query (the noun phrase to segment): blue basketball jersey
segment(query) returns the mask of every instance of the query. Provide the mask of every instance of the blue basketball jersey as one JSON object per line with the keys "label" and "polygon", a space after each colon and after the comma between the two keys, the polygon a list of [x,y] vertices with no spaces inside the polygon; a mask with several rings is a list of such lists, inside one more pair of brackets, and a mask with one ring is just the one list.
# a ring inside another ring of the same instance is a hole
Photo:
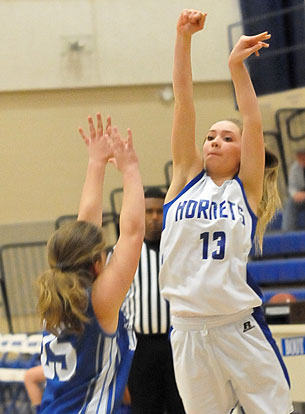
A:
{"label": "blue basketball jersey", "polygon": [[261,305],[261,299],[248,283],[247,278],[247,264],[248,256],[254,237],[257,219],[248,204],[242,183],[238,177],[225,181],[220,187],[203,171],[189,182],[183,190],[171,201],[164,206],[163,228],[160,247],[161,264],[160,277],[161,294],[170,302],[171,313],[181,316],[200,316],[210,317],[234,314]]}
{"label": "blue basketball jersey", "polygon": [[43,337],[41,361],[47,381],[41,406],[41,414],[109,414],[114,413],[120,404],[127,381],[135,347],[135,339],[133,333],[126,328],[126,322],[124,316],[120,313],[117,331],[112,335],[105,333],[100,326],[95,316],[90,299],[88,311],[89,322],[85,324],[84,334],[80,336],[62,333],[58,337],[48,332],[43,332]]}

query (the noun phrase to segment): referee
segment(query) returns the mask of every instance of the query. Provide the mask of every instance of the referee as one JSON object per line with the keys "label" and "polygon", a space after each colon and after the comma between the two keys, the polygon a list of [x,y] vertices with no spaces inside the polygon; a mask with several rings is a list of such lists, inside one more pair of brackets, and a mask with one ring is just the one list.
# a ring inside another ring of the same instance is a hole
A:
{"label": "referee", "polygon": [[128,384],[131,400],[131,414],[184,414],[184,408],[176,386],[173,367],[171,348],[168,336],[170,327],[169,304],[161,297],[159,289],[159,247],[162,229],[164,194],[158,187],[151,187],[145,191],[146,220],[145,225],[145,237],[138,267],[132,284],[123,305],[124,311],[135,331],[138,339],[133,361],[129,377]]}

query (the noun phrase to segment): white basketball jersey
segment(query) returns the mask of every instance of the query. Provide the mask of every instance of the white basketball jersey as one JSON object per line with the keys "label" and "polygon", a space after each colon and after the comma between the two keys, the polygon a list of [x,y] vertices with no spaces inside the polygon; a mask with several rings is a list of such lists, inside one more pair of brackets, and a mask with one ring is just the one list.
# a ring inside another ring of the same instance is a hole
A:
{"label": "white basketball jersey", "polygon": [[234,314],[261,305],[261,299],[247,283],[247,260],[254,236],[257,219],[248,204],[242,184],[238,177],[225,181],[221,186],[217,186],[214,182],[203,170],[179,193],[175,199],[164,205],[163,229],[160,248],[161,265],[160,278],[161,292],[165,299],[169,300],[171,313],[181,316],[217,316]]}

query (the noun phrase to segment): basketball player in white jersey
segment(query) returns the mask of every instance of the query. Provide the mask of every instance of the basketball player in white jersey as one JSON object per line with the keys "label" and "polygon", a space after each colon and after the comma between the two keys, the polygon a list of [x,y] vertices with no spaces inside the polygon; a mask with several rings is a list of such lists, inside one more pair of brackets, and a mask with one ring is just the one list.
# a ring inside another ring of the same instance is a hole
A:
{"label": "basketball player in white jersey", "polygon": [[211,126],[204,141],[202,155],[195,143],[195,116],[190,55],[192,35],[203,28],[206,15],[194,10],[183,10],[178,21],[174,63],[173,82],[175,98],[175,107],[172,136],[173,178],[165,200],[163,227],[160,251],[162,268],[160,274],[161,292],[170,303],[173,329],[171,336],[177,385],[187,414],[229,414],[239,402],[247,414],[287,414],[292,412],[287,372],[261,312],[261,302],[260,292],[247,273],[247,258],[258,226],[257,234],[261,240],[266,223],[274,211],[274,201],[278,197],[275,184],[277,161],[273,155],[265,152],[261,116],[255,92],[243,60],[266,47],[271,36],[266,32],[253,36],[242,36],[236,44],[229,57],[229,66],[243,123],[243,129],[229,119],[218,122]]}

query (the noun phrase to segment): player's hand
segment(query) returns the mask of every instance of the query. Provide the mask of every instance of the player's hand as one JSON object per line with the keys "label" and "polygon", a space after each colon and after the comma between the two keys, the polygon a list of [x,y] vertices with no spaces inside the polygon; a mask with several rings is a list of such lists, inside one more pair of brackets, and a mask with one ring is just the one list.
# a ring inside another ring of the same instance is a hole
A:
{"label": "player's hand", "polygon": [[242,35],[232,50],[229,59],[229,64],[238,64],[242,62],[251,55],[254,54],[259,57],[259,51],[263,48],[268,48],[269,44],[265,42],[270,39],[271,35],[267,31],[257,35],[251,36]]}
{"label": "player's hand", "polygon": [[205,21],[207,14],[200,11],[195,10],[191,9],[184,9],[181,13],[177,23],[177,32],[182,33],[180,34],[190,35],[190,36],[199,31],[203,29]]}
{"label": "player's hand", "polygon": [[135,151],[133,145],[132,137],[132,133],[130,129],[127,130],[128,135],[126,141],[122,138],[117,127],[113,127],[112,132],[110,138],[112,140],[113,150],[113,157],[108,161],[115,165],[117,169],[123,173],[127,171],[129,167],[138,166],[138,159]]}
{"label": "player's hand", "polygon": [[88,136],[80,126],[79,132],[87,148],[90,160],[95,161],[101,161],[107,163],[109,159],[113,156],[113,145],[112,141],[109,137],[112,131],[111,120],[110,116],[107,117],[106,132],[104,135],[104,129],[101,114],[97,113],[96,117],[97,119],[96,124],[96,128],[92,116],[88,116],[88,122],[90,135]]}

